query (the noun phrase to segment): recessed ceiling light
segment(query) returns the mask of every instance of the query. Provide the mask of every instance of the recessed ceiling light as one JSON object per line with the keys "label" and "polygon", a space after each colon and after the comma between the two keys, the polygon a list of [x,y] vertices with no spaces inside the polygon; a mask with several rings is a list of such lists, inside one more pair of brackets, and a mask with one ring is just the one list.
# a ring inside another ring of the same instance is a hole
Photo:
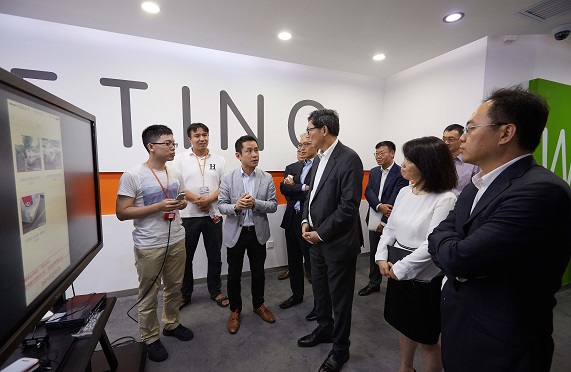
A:
{"label": "recessed ceiling light", "polygon": [[384,60],[387,57],[383,54],[377,54],[373,56],[373,60],[378,61]]}
{"label": "recessed ceiling light", "polygon": [[464,13],[460,12],[454,12],[456,13],[452,13],[444,17],[443,20],[446,23],[451,23],[456,22],[460,20],[464,17]]}
{"label": "recessed ceiling light", "polygon": [[290,40],[292,37],[291,33],[287,32],[281,32],[278,34],[278,38],[282,40]]}
{"label": "recessed ceiling light", "polygon": [[160,12],[160,8],[159,5],[154,2],[150,1],[146,1],[141,4],[141,8],[145,11],[149,13],[155,14]]}

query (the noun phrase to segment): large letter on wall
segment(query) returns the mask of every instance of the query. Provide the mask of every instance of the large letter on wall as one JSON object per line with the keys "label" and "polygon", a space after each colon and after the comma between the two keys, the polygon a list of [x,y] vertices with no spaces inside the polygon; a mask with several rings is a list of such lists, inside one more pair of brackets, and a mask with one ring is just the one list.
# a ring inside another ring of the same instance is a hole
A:
{"label": "large letter on wall", "polygon": [[145,90],[148,88],[148,84],[144,82],[124,80],[107,78],[101,78],[100,81],[101,85],[105,86],[120,87],[121,110],[122,116],[123,140],[124,146],[128,148],[132,147],[133,143],[132,134],[131,111],[130,98],[130,93],[129,89],[136,89]]}
{"label": "large letter on wall", "polygon": [[257,109],[258,131],[258,135],[255,135],[254,133],[243,117],[226,91],[220,91],[220,107],[221,129],[221,146],[222,150],[228,149],[228,112],[227,108],[230,107],[233,113],[247,134],[256,137],[260,151],[264,149],[264,99],[263,95],[257,95]]}
{"label": "large letter on wall", "polygon": [[314,107],[318,109],[324,109],[324,106],[318,102],[311,100],[304,100],[295,104],[292,108],[289,115],[288,122],[288,131],[290,138],[296,149],[299,144],[298,137],[295,131],[295,119],[298,112],[302,107],[306,106],[310,106]]}
{"label": "large letter on wall", "polygon": [[53,81],[57,80],[57,76],[55,73],[47,71],[35,70],[24,69],[16,68],[12,68],[10,72],[24,79],[33,79],[42,80]]}
{"label": "large letter on wall", "polygon": [[187,149],[191,147],[191,143],[186,135],[188,126],[191,124],[191,120],[190,89],[186,86],[182,86],[182,103],[183,125],[184,148]]}

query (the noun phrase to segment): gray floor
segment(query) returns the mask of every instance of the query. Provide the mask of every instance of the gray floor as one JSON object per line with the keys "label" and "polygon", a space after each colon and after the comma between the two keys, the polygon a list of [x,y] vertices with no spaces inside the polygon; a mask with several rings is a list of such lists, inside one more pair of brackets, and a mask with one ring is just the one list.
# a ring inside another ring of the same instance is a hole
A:
{"label": "gray floor", "polygon": [[[317,371],[331,348],[331,344],[322,344],[314,348],[302,349],[295,344],[298,338],[311,332],[316,326],[316,322],[309,322],[304,319],[312,308],[313,298],[310,285],[306,283],[306,296],[303,303],[286,310],[281,310],[277,305],[290,296],[289,281],[279,281],[277,277],[281,270],[274,269],[266,271],[266,303],[277,319],[275,324],[267,324],[251,311],[250,278],[245,276],[242,281],[244,307],[240,331],[235,335],[229,335],[226,326],[229,310],[218,306],[209,297],[205,284],[196,285],[191,305],[181,310],[181,322],[192,329],[195,335],[194,340],[182,342],[170,337],[162,337],[162,341],[169,352],[169,357],[165,362],[155,363],[147,360],[147,371],[311,371]],[[384,282],[380,292],[367,297],[355,296],[353,309],[351,358],[342,371],[398,371],[398,341],[394,330],[383,319],[384,296],[386,287]],[[555,309],[554,334],[555,348],[552,371],[571,371],[571,290],[566,290],[557,294],[558,305]],[[126,312],[136,301],[135,296],[119,298],[105,330],[111,342],[121,337],[132,336],[138,339],[137,324],[127,317]],[[363,255],[358,259],[356,291],[366,284],[368,272],[367,257]],[[418,348],[415,360],[415,368],[421,372],[421,356]],[[130,313],[136,318],[136,308]],[[223,280],[223,290],[227,286]]]}

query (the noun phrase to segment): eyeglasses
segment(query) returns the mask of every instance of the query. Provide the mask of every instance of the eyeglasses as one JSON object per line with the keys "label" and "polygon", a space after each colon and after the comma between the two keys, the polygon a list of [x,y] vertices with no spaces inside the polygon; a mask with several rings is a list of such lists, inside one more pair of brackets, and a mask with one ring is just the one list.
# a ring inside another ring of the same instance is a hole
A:
{"label": "eyeglasses", "polygon": [[449,137],[442,137],[442,141],[445,143],[453,143],[459,140],[457,139],[459,138]]}
{"label": "eyeglasses", "polygon": [[312,128],[307,128],[306,131],[309,136],[313,130],[320,129],[320,127],[310,127]]}
{"label": "eyeglasses", "polygon": [[166,141],[165,142],[155,143],[150,143],[152,144],[161,145],[165,145],[170,148],[175,148],[175,150],[178,146],[178,143],[174,142]]}
{"label": "eyeglasses", "polygon": [[490,124],[479,124],[473,125],[467,124],[465,127],[465,133],[468,134],[472,129],[480,127],[491,126],[497,126],[506,125],[510,123],[492,123]]}
{"label": "eyeglasses", "polygon": [[381,156],[381,157],[386,155],[389,153],[387,152],[376,152],[373,154],[375,157],[380,156]]}
{"label": "eyeglasses", "polygon": [[296,147],[299,149],[310,146],[310,143],[306,142],[302,143],[301,143]]}

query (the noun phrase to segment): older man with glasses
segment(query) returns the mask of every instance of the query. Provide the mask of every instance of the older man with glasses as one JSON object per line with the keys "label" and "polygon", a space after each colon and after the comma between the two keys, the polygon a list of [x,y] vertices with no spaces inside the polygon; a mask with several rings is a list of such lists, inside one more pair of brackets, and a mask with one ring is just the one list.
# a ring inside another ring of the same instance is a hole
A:
{"label": "older man with glasses", "polygon": [[451,124],[445,128],[442,139],[449,149],[453,158],[458,177],[458,182],[455,188],[451,190],[457,197],[461,193],[465,186],[472,182],[472,177],[480,171],[481,169],[477,166],[464,162],[462,156],[460,149],[460,138],[464,133],[464,128],[458,124]]}
{"label": "older man with glasses", "polygon": [[[289,308],[302,302],[304,294],[304,268],[309,280],[311,270],[309,252],[311,244],[304,240],[301,233],[301,227],[303,207],[304,201],[308,194],[309,186],[311,179],[310,172],[317,150],[310,144],[307,133],[302,133],[299,138],[298,153],[298,157],[301,161],[288,165],[284,176],[284,180],[280,185],[280,191],[288,200],[281,227],[285,229],[285,234],[287,246],[290,284],[292,292],[292,296],[279,304],[280,308],[285,309]],[[315,313],[313,309],[312,312],[305,318],[308,320],[315,320]]]}

